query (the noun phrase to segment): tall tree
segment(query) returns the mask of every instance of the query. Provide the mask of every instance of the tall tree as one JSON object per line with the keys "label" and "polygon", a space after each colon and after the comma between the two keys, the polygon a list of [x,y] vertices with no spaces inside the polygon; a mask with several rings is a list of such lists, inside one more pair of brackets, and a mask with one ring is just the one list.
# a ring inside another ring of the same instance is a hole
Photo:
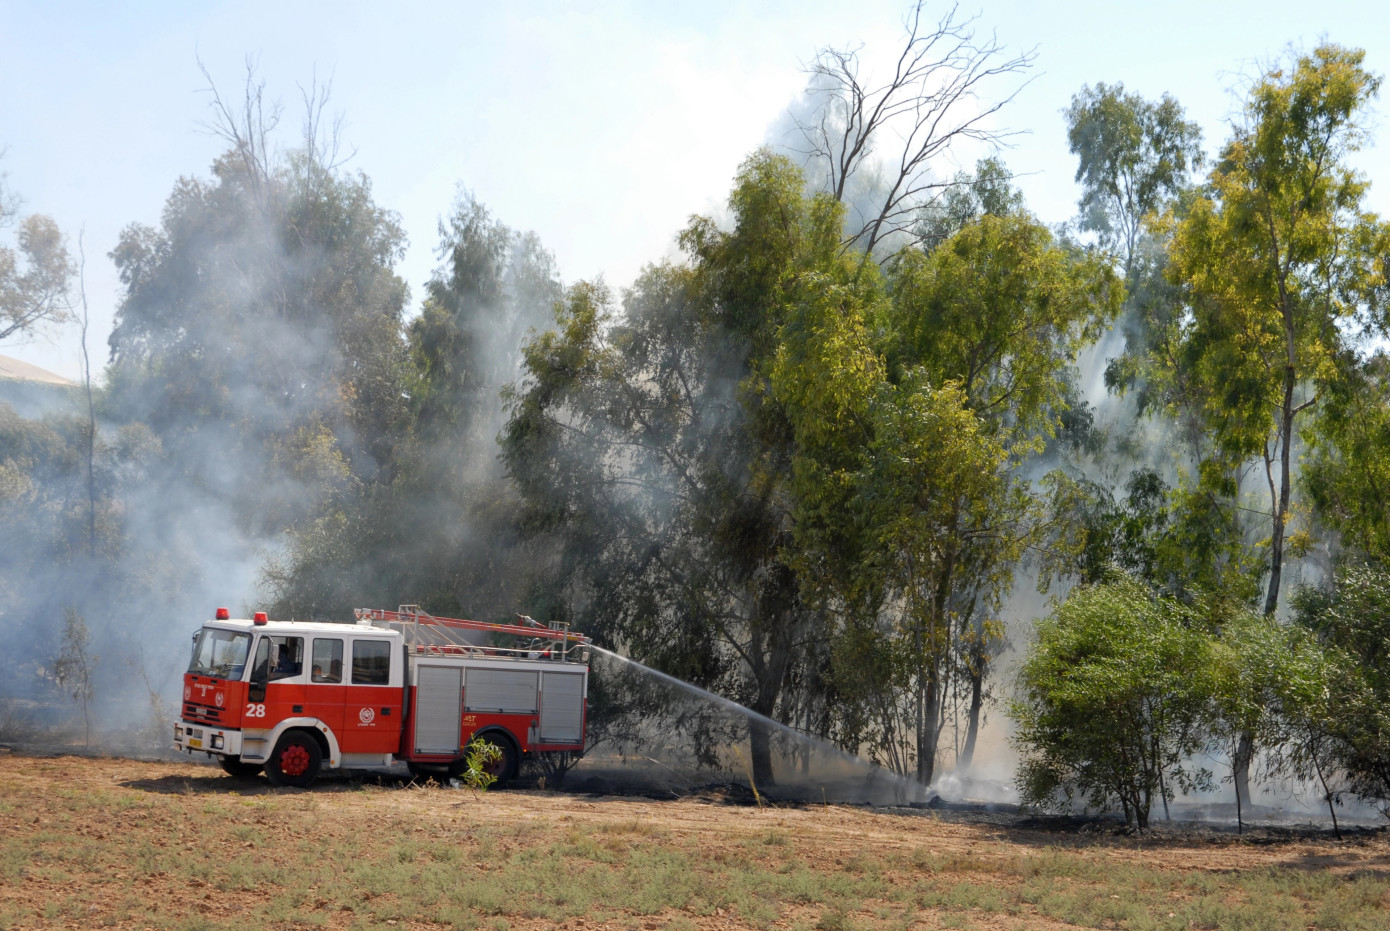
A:
{"label": "tall tree", "polygon": [[[939,611],[950,618],[963,644],[987,645],[986,622],[1010,586],[1019,549],[1038,531],[1038,519],[1019,467],[1059,433],[1074,396],[1068,389],[1077,355],[1117,314],[1124,289],[1103,259],[1073,253],[1057,244],[1045,227],[1024,213],[1001,216],[984,215],[927,255],[908,249],[895,261],[890,280],[892,291],[890,366],[900,372],[918,368],[932,384],[956,384],[984,434],[1005,449],[1004,482],[1012,489],[1000,497],[998,508],[982,512],[963,499],[958,502],[954,538],[932,583]],[[978,651],[965,664],[971,712],[967,721],[966,747],[973,747],[989,655]]]}
{"label": "tall tree", "polygon": [[1131,281],[1145,218],[1177,195],[1190,170],[1201,163],[1200,127],[1184,118],[1184,112],[1176,100],[1165,94],[1157,104],[1134,94],[1125,92],[1123,84],[1092,86],[1087,85],[1075,95],[1065,113],[1070,151],[1079,158],[1075,180],[1082,186],[1081,228],[1098,233],[1102,243],[1119,255],[1127,285]]}
{"label": "tall tree", "polygon": [[950,727],[965,735],[957,763],[968,766],[976,737],[989,665],[1000,644],[998,613],[1023,549],[1038,531],[1039,514],[1019,467],[1059,431],[1070,399],[1067,387],[1077,352],[1114,313],[1122,291],[1107,263],[1064,250],[1009,197],[994,197],[995,214],[972,205],[963,226],[928,255],[908,248],[889,265],[887,297],[820,284],[815,298],[796,302],[782,328],[773,385],[791,424],[796,556],[804,586],[838,616],[834,674],[844,723],[838,736],[850,745],[866,745],[883,763],[930,784]]}
{"label": "tall tree", "polygon": [[394,468],[394,438],[404,407],[402,316],[407,288],[391,269],[404,245],[396,215],[374,204],[368,178],[337,173],[309,148],[277,160],[266,150],[268,128],[253,111],[244,125],[225,123],[233,147],[213,165],[213,180],[181,179],[168,199],[160,228],[130,225],[112,253],[125,289],[110,339],[113,412],[145,422],[160,436],[179,488],[190,482],[211,499],[225,502],[252,535],[277,532],[312,512],[327,483],[379,480]]}
{"label": "tall tree", "polygon": [[[505,460],[527,503],[533,528],[552,534],[560,550],[553,586],[564,593],[574,619],[644,662],[736,698],[763,715],[792,720],[797,710],[787,688],[804,662],[818,616],[804,597],[788,552],[793,530],[789,466],[792,439],[785,410],[770,384],[780,329],[797,303],[832,286],[854,291],[856,271],[839,258],[841,208],[827,197],[805,198],[803,177],[787,160],[762,150],[743,164],[730,197],[731,230],[697,218],[680,237],[691,265],[649,267],[626,297],[623,318],[617,318],[607,289],[588,283],[570,288],[554,330],[532,339],[504,439]],[[753,778],[764,783],[772,777],[771,733],[753,721],[750,730]]]}
{"label": "tall tree", "polygon": [[399,429],[393,474],[387,481],[354,484],[293,530],[285,558],[267,567],[266,578],[281,613],[341,613],[367,602],[394,604],[404,600],[443,615],[495,616],[534,609],[521,603],[527,570],[535,556],[518,537],[520,504],[497,459],[496,436],[505,419],[500,392],[518,373],[524,332],[549,320],[561,291],[552,259],[533,234],[519,234],[493,218],[485,207],[464,192],[440,226],[439,267],[428,283],[421,313],[407,326],[409,410]]}
{"label": "tall tree", "polygon": [[1390,243],[1384,226],[1360,207],[1368,184],[1347,162],[1364,141],[1363,112],[1381,81],[1363,68],[1364,52],[1327,44],[1263,75],[1251,88],[1244,107],[1245,120],[1228,142],[1202,193],[1172,225],[1171,276],[1186,287],[1191,313],[1177,361],[1187,379],[1198,387],[1215,447],[1208,459],[1212,474],[1229,473],[1229,464],[1252,460],[1261,465],[1268,494],[1264,614],[1273,615],[1277,609],[1288,550],[1295,450],[1303,424],[1316,414],[1331,387],[1345,378],[1347,362],[1355,357],[1357,334],[1379,329],[1382,323],[1367,315],[1366,297],[1381,281],[1380,257]]}

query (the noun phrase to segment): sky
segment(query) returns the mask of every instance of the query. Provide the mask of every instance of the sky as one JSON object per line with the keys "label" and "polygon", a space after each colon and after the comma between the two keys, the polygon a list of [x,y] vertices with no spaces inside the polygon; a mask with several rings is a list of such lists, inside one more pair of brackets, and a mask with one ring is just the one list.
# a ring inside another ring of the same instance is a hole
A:
{"label": "sky", "polygon": [[[282,146],[297,142],[302,88],[331,83],[330,113],[340,114],[348,169],[368,175],[378,204],[399,212],[410,246],[397,270],[411,286],[413,310],[437,261],[438,225],[463,187],[512,228],[535,231],[555,256],[565,282],[600,276],[620,289],[647,263],[673,254],[673,238],[692,214],[719,212],[740,161],[762,144],[806,85],[803,67],[821,47],[861,46],[870,67],[899,51],[908,3],[883,0],[673,4],[642,2],[497,3],[233,2],[115,4],[0,0],[0,170],[28,212],[48,213],[85,250],[92,358],[103,361],[121,286],[108,255],[128,223],[157,224],[165,200],[179,176],[205,177],[222,146],[204,127],[211,117],[204,67],[225,97],[239,96],[250,61],[269,96],[283,102]],[[1083,84],[1119,82],[1150,99],[1170,92],[1203,128],[1209,153],[1227,137],[1243,82],[1288,51],[1327,40],[1364,48],[1372,71],[1390,72],[1390,20],[1376,4],[1353,2],[1009,2],[962,3],[957,12],[1012,51],[1036,51],[1029,81],[999,115],[995,128],[1021,132],[1000,155],[1018,177],[1031,209],[1049,223],[1070,219],[1078,196],[1062,111]],[[76,378],[80,371],[78,333],[70,327],[0,344],[1,353]],[[1379,100],[1374,143],[1357,157],[1372,182],[1370,207],[1390,215],[1390,154]],[[980,154],[971,151],[937,169],[948,176]],[[926,17],[936,20],[948,7],[929,2]]]}

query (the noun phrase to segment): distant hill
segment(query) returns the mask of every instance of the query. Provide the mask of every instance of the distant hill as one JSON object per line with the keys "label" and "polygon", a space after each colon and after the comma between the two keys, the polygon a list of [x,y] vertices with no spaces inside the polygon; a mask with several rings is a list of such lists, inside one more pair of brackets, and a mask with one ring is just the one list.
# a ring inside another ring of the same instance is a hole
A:
{"label": "distant hill", "polygon": [[77,410],[79,383],[37,366],[0,354],[0,404],[8,404],[21,417],[33,419],[48,413]]}
{"label": "distant hill", "polygon": [[8,379],[69,387],[76,386],[76,382],[34,365],[0,354],[0,379]]}

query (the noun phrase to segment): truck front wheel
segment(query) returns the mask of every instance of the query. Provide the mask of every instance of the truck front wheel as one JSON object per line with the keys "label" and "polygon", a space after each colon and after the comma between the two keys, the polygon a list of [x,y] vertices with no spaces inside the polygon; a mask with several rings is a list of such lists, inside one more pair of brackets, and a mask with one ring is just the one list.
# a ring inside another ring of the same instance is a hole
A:
{"label": "truck front wheel", "polygon": [[219,763],[226,773],[238,779],[248,779],[254,777],[262,771],[262,765],[242,762],[239,756],[224,756],[219,757]]}
{"label": "truck front wheel", "polygon": [[315,738],[302,732],[291,731],[281,737],[265,766],[266,777],[274,786],[305,788],[312,784],[319,772],[322,762],[322,752]]}

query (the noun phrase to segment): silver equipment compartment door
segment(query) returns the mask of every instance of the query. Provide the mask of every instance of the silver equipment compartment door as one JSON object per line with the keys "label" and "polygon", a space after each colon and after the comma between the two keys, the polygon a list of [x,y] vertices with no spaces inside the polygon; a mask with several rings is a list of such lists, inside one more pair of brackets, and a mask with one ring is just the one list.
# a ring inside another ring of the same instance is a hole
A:
{"label": "silver equipment compartment door", "polygon": [[583,735],[584,673],[552,672],[542,672],[543,681],[540,720],[540,742],[545,743],[580,743]]}
{"label": "silver equipment compartment door", "polygon": [[521,670],[467,667],[465,682],[465,702],[467,711],[478,713],[533,713],[537,712],[538,673],[533,670]]}
{"label": "silver equipment compartment door", "polygon": [[423,666],[418,667],[416,699],[415,753],[456,753],[460,747],[462,669],[455,667]]}

